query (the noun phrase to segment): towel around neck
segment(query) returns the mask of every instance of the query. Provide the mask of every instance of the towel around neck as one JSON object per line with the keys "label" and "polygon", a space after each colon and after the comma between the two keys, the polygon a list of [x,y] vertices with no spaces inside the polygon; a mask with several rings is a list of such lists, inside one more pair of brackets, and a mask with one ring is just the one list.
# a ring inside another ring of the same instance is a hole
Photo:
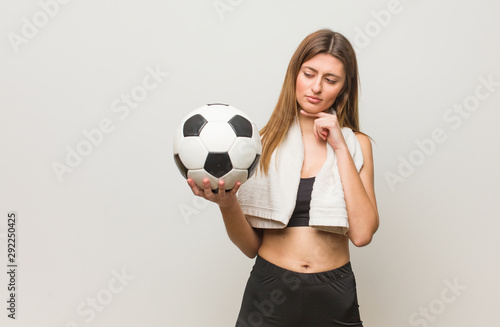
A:
{"label": "towel around neck", "polygon": [[[273,153],[271,159],[267,176],[258,169],[254,175],[241,186],[238,192],[238,197],[242,210],[251,226],[255,228],[272,229],[281,229],[286,227],[294,209],[304,157],[304,146],[299,122],[297,117],[292,123],[281,145]],[[346,234],[349,228],[347,210],[335,152],[327,141],[327,157],[324,164],[316,176],[311,195],[309,226],[314,228],[333,233]],[[342,132],[356,168],[359,173],[363,165],[363,156],[359,142],[353,131],[347,127],[342,127]]]}

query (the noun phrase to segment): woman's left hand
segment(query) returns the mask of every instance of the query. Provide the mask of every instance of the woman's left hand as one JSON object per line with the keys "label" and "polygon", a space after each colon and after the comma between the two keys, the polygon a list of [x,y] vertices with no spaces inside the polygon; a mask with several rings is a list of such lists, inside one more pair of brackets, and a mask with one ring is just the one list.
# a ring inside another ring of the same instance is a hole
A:
{"label": "woman's left hand", "polygon": [[314,123],[313,132],[316,138],[320,137],[324,140],[327,140],[334,150],[346,147],[346,143],[344,138],[340,127],[338,121],[336,114],[332,114],[324,112],[316,113],[315,114],[309,113],[301,109],[300,113],[306,116],[315,118]]}

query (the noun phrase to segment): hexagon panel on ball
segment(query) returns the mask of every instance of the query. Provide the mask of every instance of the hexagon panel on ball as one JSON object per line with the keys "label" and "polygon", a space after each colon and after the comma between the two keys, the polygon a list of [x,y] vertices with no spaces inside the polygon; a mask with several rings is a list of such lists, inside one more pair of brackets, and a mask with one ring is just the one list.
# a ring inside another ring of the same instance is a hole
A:
{"label": "hexagon panel on ball", "polygon": [[200,169],[204,167],[205,162],[208,155],[208,151],[198,137],[186,137],[181,140],[179,147],[179,157],[182,162],[187,169]]}
{"label": "hexagon panel on ball", "polygon": [[231,127],[225,122],[209,122],[203,129],[199,137],[209,152],[224,152],[228,151],[231,147],[236,138],[236,135]]}

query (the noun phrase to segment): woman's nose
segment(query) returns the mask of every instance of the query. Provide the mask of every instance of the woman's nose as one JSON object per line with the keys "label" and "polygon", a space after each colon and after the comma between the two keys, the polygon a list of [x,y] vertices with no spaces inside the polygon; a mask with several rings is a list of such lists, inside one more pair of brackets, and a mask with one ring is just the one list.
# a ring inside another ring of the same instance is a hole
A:
{"label": "woman's nose", "polygon": [[316,78],[311,86],[311,90],[315,93],[320,93],[322,89],[321,83],[321,79],[320,78]]}

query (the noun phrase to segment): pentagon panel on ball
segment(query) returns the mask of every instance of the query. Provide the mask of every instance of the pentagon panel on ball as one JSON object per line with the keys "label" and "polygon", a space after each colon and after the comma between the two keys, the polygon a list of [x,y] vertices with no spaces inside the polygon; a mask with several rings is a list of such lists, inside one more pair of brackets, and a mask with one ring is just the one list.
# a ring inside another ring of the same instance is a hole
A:
{"label": "pentagon panel on ball", "polygon": [[224,180],[226,190],[232,189],[237,181],[243,183],[254,174],[259,162],[262,150],[260,137],[258,128],[245,113],[227,104],[216,103],[205,105],[189,113],[181,122],[175,134],[173,148],[174,160],[183,177],[193,179],[197,186],[203,189],[202,180],[208,178],[212,191],[217,192],[219,180]]}

